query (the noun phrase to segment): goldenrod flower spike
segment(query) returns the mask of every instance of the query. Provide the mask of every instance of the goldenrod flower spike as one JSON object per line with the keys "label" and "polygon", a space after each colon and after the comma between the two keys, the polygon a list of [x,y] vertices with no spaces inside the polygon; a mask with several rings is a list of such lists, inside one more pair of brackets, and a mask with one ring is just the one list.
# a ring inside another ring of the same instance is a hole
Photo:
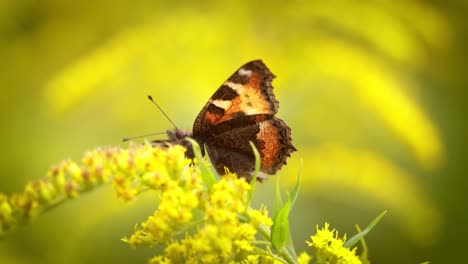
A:
{"label": "goldenrod flower spike", "polygon": [[[150,191],[159,192],[156,211],[136,227],[131,237],[121,239],[132,247],[166,244],[164,251],[151,259],[149,263],[307,263],[312,259],[319,263],[361,263],[356,254],[356,249],[350,250],[344,246],[345,238],[339,239],[335,230],[330,231],[327,223],[323,229],[317,229],[317,234],[311,237],[312,254],[303,253],[296,257],[293,248],[273,246],[271,228],[275,225],[264,205],[257,210],[250,207],[250,202],[252,185],[228,171],[219,179],[213,175],[206,161],[197,160],[193,161],[185,158],[185,149],[181,146],[175,145],[163,149],[154,147],[150,144],[131,145],[127,148],[97,148],[86,153],[80,164],[71,160],[66,160],[53,167],[44,178],[27,184],[24,191],[8,197],[0,192],[0,236],[11,230],[17,225],[28,221],[68,199],[73,199],[106,183],[112,183],[118,197],[130,202],[143,192]],[[297,185],[288,201],[288,211],[293,203],[299,189]],[[204,164],[204,169],[192,164]],[[195,156],[203,160],[200,152]],[[290,233],[288,226],[284,226],[284,230]],[[285,243],[291,247],[292,243]]]}

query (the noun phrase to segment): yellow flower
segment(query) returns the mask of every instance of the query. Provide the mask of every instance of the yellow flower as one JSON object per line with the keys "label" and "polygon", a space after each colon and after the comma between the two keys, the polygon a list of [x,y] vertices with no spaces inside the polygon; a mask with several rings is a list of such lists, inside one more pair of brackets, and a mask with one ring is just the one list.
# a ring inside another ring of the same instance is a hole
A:
{"label": "yellow flower", "polygon": [[298,257],[298,263],[301,264],[308,264],[310,261],[311,260],[311,256],[306,253],[307,252],[302,252]]}
{"label": "yellow flower", "polygon": [[361,264],[360,259],[356,255],[356,248],[351,250],[343,246],[347,237],[339,238],[337,233],[335,229],[329,231],[329,224],[325,222],[325,226],[322,230],[317,227],[317,233],[311,237],[311,242],[306,241],[307,243],[312,249],[313,254],[316,258],[316,264]]}
{"label": "yellow flower", "polygon": [[186,255],[187,250],[185,246],[177,241],[173,241],[175,242],[169,244],[164,250],[166,255],[167,255],[167,259],[170,259],[172,263],[183,263],[184,258],[182,257]]}
{"label": "yellow flower", "polygon": [[248,211],[249,214],[251,219],[250,222],[253,226],[257,226],[260,224],[262,224],[268,227],[272,226],[273,222],[271,218],[268,217],[268,211],[266,207],[264,206],[263,206],[259,209],[261,210],[253,210],[253,209]]}
{"label": "yellow flower", "polygon": [[237,253],[253,251],[253,247],[251,243],[254,239],[255,238],[256,230],[254,227],[249,224],[240,224],[236,230],[236,233],[234,239],[235,239],[233,243],[235,247],[235,249]]}

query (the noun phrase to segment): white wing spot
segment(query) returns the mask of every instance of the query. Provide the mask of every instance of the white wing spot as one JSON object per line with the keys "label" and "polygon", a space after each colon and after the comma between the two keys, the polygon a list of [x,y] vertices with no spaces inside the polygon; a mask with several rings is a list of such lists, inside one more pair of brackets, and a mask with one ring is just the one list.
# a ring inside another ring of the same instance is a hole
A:
{"label": "white wing spot", "polygon": [[243,76],[247,76],[250,77],[252,73],[252,71],[250,70],[246,70],[242,68],[241,67],[238,71],[239,74]]}
{"label": "white wing spot", "polygon": [[212,102],[211,103],[218,107],[223,109],[225,110],[229,108],[230,106],[231,108],[232,102],[228,100],[212,100]]}
{"label": "white wing spot", "polygon": [[241,84],[235,83],[228,81],[227,81],[223,84],[226,85],[235,91],[239,94],[241,94],[244,90],[245,89],[243,85]]}
{"label": "white wing spot", "polygon": [[254,107],[250,108],[248,108],[244,111],[246,115],[252,115],[257,114],[259,113],[259,109]]}

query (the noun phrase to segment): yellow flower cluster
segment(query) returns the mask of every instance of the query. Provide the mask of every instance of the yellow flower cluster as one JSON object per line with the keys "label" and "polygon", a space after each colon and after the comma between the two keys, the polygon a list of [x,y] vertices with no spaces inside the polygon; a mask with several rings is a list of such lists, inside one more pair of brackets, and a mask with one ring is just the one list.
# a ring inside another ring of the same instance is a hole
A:
{"label": "yellow flower cluster", "polygon": [[[162,255],[155,256],[150,263],[219,263],[251,261],[259,257],[252,256],[255,249],[252,243],[257,232],[256,225],[263,224],[267,226],[272,225],[265,209],[261,211],[249,210],[249,219],[253,216],[260,216],[249,222],[241,222],[239,215],[247,214],[246,199],[247,192],[251,187],[243,178],[239,179],[233,174],[227,174],[210,189],[200,183],[202,178],[199,170],[183,170],[181,179],[173,178],[165,178],[165,187],[162,191],[161,198],[157,211],[142,224],[129,239],[123,239],[133,246],[144,245],[149,246],[159,243],[168,243]],[[175,239],[180,232],[188,229],[197,230],[192,236],[187,234],[179,240]]]}
{"label": "yellow flower cluster", "polygon": [[[191,160],[185,158],[185,148],[177,145],[162,149],[153,147],[150,143],[143,145],[131,145],[127,148],[99,148],[86,152],[80,164],[70,160],[64,161],[52,168],[45,178],[29,183],[23,192],[14,194],[10,197],[0,193],[0,235],[10,230],[20,222],[24,222],[67,199],[75,198],[81,194],[90,191],[103,184],[111,182],[119,197],[126,201],[131,200],[143,192],[149,190],[158,191],[160,197],[157,210],[138,228],[130,238],[124,240],[132,246],[151,246],[157,244],[167,244],[163,254],[152,259],[153,263],[167,262],[178,263],[188,263],[201,262],[208,263],[231,262],[254,263],[262,259],[272,259],[268,251],[254,244],[258,228],[265,230],[273,224],[265,207],[255,210],[247,206],[247,197],[251,187],[243,178],[239,178],[234,174],[229,173],[220,180],[211,185],[203,181],[207,176],[196,166],[190,166]],[[258,244],[265,248],[268,242]]]}
{"label": "yellow flower cluster", "polygon": [[325,226],[322,230],[317,227],[317,233],[311,237],[311,242],[306,242],[312,249],[312,254],[316,259],[315,263],[320,264],[362,264],[361,260],[356,256],[356,248],[350,249],[343,246],[346,240],[346,234],[343,238],[339,238],[337,233],[335,229],[329,231],[329,224],[325,222]]}
{"label": "yellow flower cluster", "polygon": [[[229,172],[216,182],[212,170],[202,170],[197,166],[191,166],[192,161],[184,157],[186,149],[178,145],[158,149],[149,144],[143,145],[131,145],[125,149],[121,148],[95,149],[86,153],[80,164],[67,160],[52,168],[46,177],[28,184],[23,192],[14,194],[10,197],[0,193],[0,235],[10,230],[22,221],[28,220],[67,199],[75,197],[111,181],[118,196],[128,202],[144,191],[150,190],[159,192],[158,209],[139,226],[130,237],[122,239],[133,247],[167,244],[162,253],[149,260],[152,263],[307,263],[313,258],[317,264],[361,264],[355,249],[351,250],[343,246],[346,238],[340,239],[334,229],[330,231],[328,223],[314,235],[308,245],[312,247],[312,254],[303,253],[298,257],[284,249],[273,250],[271,227],[273,223],[266,208],[262,206],[258,211],[249,206],[252,186],[243,179]],[[195,163],[207,165],[205,160],[199,160]]]}
{"label": "yellow flower cluster", "polygon": [[43,179],[33,181],[27,184],[23,192],[11,194],[10,198],[0,192],[0,236],[14,228],[17,225],[27,221],[68,198],[74,198],[81,193],[86,192],[100,185],[109,181],[111,175],[115,173],[116,167],[113,161],[123,152],[119,148],[105,149],[98,148],[85,154],[81,164],[80,165],[70,160],[66,160],[53,167]]}
{"label": "yellow flower cluster", "polygon": [[[118,196],[125,200],[130,200],[141,192],[151,188],[158,189],[165,185],[163,180],[168,174],[175,178],[176,173],[183,170],[192,170],[187,165],[190,161],[186,159],[184,155],[185,149],[179,145],[164,150],[152,147],[149,143],[144,145],[131,145],[125,149],[117,147],[111,148],[97,148],[86,153],[80,164],[70,160],[66,160],[53,167],[44,178],[28,183],[23,192],[13,194],[9,197],[0,192],[0,236],[21,223],[25,222],[69,198],[75,198],[80,194],[90,191],[101,185],[112,181]],[[188,179],[187,185],[201,184]]]}
{"label": "yellow flower cluster", "polygon": [[165,242],[186,225],[191,223],[193,219],[193,210],[199,207],[199,201],[204,189],[198,170],[194,167],[187,166],[191,160],[185,159],[183,147],[176,145],[164,151],[155,148],[144,155],[139,155],[134,168],[135,172],[130,175],[141,174],[139,185],[135,185],[135,178],[130,177],[122,178],[120,186],[116,186],[120,193],[125,197],[130,196],[142,189],[142,187],[161,191],[160,199],[158,209],[147,221],[142,224],[142,230],[137,229],[133,235],[128,239],[123,239],[132,246],[145,245],[149,246],[158,243]]}

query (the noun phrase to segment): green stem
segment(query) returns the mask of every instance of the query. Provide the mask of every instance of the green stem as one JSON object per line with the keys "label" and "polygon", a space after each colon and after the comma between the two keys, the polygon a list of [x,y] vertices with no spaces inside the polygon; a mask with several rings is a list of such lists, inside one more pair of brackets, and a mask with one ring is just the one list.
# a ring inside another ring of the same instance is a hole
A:
{"label": "green stem", "polygon": [[[259,232],[269,245],[271,245],[271,233],[270,228],[269,228],[264,225],[260,223],[257,227],[257,229]],[[281,257],[289,264],[294,264],[298,262],[296,261],[292,255],[287,249],[284,248],[278,251],[278,252]],[[252,217],[249,215],[248,211],[250,207],[241,215],[247,220],[245,221],[251,221]],[[270,254],[271,256],[275,256],[274,254]]]}

